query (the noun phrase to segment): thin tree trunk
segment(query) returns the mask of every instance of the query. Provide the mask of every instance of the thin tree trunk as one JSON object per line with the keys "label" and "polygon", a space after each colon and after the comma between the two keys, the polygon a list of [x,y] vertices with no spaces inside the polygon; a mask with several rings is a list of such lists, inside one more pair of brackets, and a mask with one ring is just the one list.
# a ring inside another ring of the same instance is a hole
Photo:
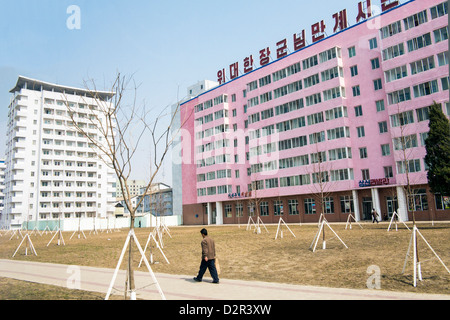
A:
{"label": "thin tree trunk", "polygon": [[[134,240],[131,236],[129,244],[128,261],[128,283],[130,291],[130,295],[131,299],[135,299],[135,288],[134,273],[133,264],[132,266],[133,258],[133,254],[132,247]],[[134,230],[134,223],[135,219],[134,214],[131,216],[130,229],[131,230],[135,231]]]}

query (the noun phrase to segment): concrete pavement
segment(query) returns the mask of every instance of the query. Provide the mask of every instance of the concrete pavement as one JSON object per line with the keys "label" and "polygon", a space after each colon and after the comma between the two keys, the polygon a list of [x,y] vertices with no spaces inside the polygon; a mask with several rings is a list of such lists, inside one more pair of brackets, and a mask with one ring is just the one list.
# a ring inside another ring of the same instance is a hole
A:
{"label": "concrete pavement", "polygon": [[[394,292],[379,290],[363,290],[320,287],[238,280],[221,279],[219,284],[212,284],[207,272],[202,283],[192,281],[193,275],[175,275],[155,273],[157,280],[167,300],[338,300],[434,300],[450,300],[450,295],[437,295]],[[21,261],[17,260],[0,260],[0,277],[5,277],[28,281],[96,292],[106,295],[114,270],[112,269]],[[137,298],[156,300],[161,299],[156,286],[144,264],[135,274],[135,280],[137,291]],[[121,269],[114,285],[112,294],[123,295],[125,280],[125,271]]]}

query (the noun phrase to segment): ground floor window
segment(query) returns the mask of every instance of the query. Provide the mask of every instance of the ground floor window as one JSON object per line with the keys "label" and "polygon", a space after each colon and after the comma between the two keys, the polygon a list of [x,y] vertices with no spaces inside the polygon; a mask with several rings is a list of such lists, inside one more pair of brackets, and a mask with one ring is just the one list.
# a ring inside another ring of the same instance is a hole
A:
{"label": "ground floor window", "polygon": [[289,214],[292,215],[297,215],[299,214],[298,207],[298,200],[292,199],[290,200],[288,200]]}
{"label": "ground floor window", "polygon": [[428,210],[428,202],[427,198],[426,191],[425,189],[415,189],[411,192],[413,194],[408,197],[409,199],[408,203],[409,211],[423,211]]}
{"label": "ground floor window", "polygon": [[323,207],[324,213],[330,214],[333,214],[334,212],[334,202],[333,197],[325,197],[324,200],[324,209]]}
{"label": "ground floor window", "polygon": [[232,216],[232,205],[230,204],[226,205],[225,206],[225,217],[227,218],[231,218]]}
{"label": "ground floor window", "polygon": [[260,215],[263,216],[268,216],[269,214],[269,209],[268,202],[266,201],[262,201],[260,204]]}
{"label": "ground floor window", "polygon": [[439,210],[446,210],[450,209],[450,197],[448,196],[443,196],[439,194],[435,194],[435,199],[436,209]]}
{"label": "ground floor window", "polygon": [[241,203],[237,203],[239,204],[236,204],[236,217],[243,217],[243,205]]}
{"label": "ground floor window", "polygon": [[274,201],[274,214],[275,216],[279,216],[283,214],[283,201],[279,200],[275,200],[277,201]]}
{"label": "ground floor window", "polygon": [[316,213],[315,200],[311,198],[307,198],[304,200],[305,214],[314,214]]}
{"label": "ground floor window", "polygon": [[354,208],[353,197],[351,196],[341,196],[340,199],[341,209],[341,213],[352,213],[354,212]]}

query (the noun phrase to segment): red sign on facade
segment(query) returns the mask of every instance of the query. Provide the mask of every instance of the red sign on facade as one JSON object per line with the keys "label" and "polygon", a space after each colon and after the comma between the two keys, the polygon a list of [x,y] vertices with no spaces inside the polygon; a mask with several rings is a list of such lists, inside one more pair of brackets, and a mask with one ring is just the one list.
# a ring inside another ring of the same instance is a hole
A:
{"label": "red sign on facade", "polygon": [[[359,2],[356,19],[357,23],[372,17],[372,0],[364,0]],[[347,9],[342,10],[333,14],[334,23],[333,32],[335,33],[348,28],[348,24]],[[326,25],[323,19],[311,26],[311,38],[312,44],[325,38],[326,34]],[[294,51],[298,51],[306,46],[305,28],[299,33],[295,33],[293,36],[293,45]],[[287,39],[284,39],[276,43],[276,49],[277,59],[287,56],[288,50]],[[260,65],[261,66],[267,65],[270,61],[270,56],[271,52],[270,47],[268,47],[259,51]],[[381,4],[381,11],[384,12],[389,10],[399,5],[399,0],[380,0]],[[245,74],[254,70],[254,64],[253,55],[250,55],[243,60]],[[239,63],[235,62],[229,66],[229,79],[232,80],[239,77]],[[221,84],[226,82],[226,77],[225,68],[217,72],[217,81]]]}

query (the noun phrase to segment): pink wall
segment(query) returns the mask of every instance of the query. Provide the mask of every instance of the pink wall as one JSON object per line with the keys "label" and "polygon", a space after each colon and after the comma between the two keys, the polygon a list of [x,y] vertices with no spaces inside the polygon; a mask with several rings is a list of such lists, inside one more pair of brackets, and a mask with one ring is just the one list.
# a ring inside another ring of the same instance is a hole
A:
{"label": "pink wall", "polygon": [[[264,162],[338,148],[352,147],[352,158],[325,162],[326,168],[330,170],[353,168],[354,179],[332,183],[329,191],[340,191],[358,188],[358,183],[361,178],[361,169],[370,169],[371,179],[384,178],[383,166],[392,166],[395,175],[391,182],[402,182],[405,175],[396,175],[396,163],[400,158],[393,149],[392,138],[399,135],[399,128],[391,128],[389,116],[400,111],[412,110],[429,105],[434,101],[448,102],[448,91],[443,91],[440,78],[448,75],[448,65],[439,68],[436,55],[448,49],[448,40],[435,44],[433,31],[447,25],[447,15],[431,20],[429,8],[443,2],[434,0],[422,0],[409,3],[378,17],[355,26],[227,83],[183,104],[181,108],[182,123],[189,116],[183,128],[186,135],[183,139],[183,204],[222,201],[228,200],[228,194],[197,197],[197,189],[221,185],[232,185],[234,193],[238,184],[243,193],[254,176],[257,180],[313,173],[312,165],[269,171],[247,177],[247,169],[255,159],[246,160],[246,152],[256,144],[256,138],[245,146],[245,136],[254,129],[341,106],[347,106],[348,117],[306,126],[300,129],[278,133],[259,139],[259,145],[304,135],[308,136],[308,146],[280,151],[260,156],[259,161]],[[249,99],[288,84],[321,72],[336,66],[343,67],[344,77],[325,81],[308,88],[299,91],[250,108],[244,114],[244,107]],[[333,47],[341,47],[341,59],[335,58],[300,72],[247,93],[247,97],[243,98],[243,91],[249,83]],[[379,29],[427,8],[428,23],[385,39],[381,39]],[[230,154],[230,163],[218,164],[197,168],[195,159],[197,146],[225,138],[229,139],[229,147],[202,153],[203,158],[225,153]],[[250,124],[246,130],[243,124],[249,115],[300,98],[304,99],[305,108]],[[228,118],[223,118],[198,126],[193,125],[195,119],[225,108],[224,103],[205,110],[193,113],[194,106],[224,94],[228,95]],[[318,144],[309,144],[309,134],[347,125],[350,129],[350,138],[327,140]],[[303,186],[266,189],[258,191],[258,197],[266,197],[315,192],[315,186],[311,184]],[[411,76],[409,63],[432,55],[435,57],[436,69]],[[413,85],[434,79],[438,80],[439,92],[420,98],[414,98]],[[431,31],[432,45],[408,54],[406,41]],[[387,94],[406,87],[411,87],[412,100],[395,105],[388,105]],[[386,61],[382,61],[381,50],[403,41],[405,48],[405,55]],[[408,77],[385,84],[384,71],[407,64]],[[216,179],[209,181],[197,182],[197,174],[231,168],[231,178]],[[216,127],[221,124],[229,124],[229,134],[218,134],[202,140],[196,138],[196,132]],[[426,174],[423,170],[424,147],[412,149],[412,157],[421,159],[422,172],[412,175],[415,183],[426,183]],[[345,97],[323,101],[323,91],[338,86],[345,86]],[[418,122],[414,111],[415,124],[406,127],[412,133],[428,132],[428,121]],[[321,92],[322,103],[307,107],[305,97]],[[381,144],[390,144],[391,156],[381,156]],[[379,134],[379,121],[387,121],[388,133]],[[385,110],[377,113],[375,104],[376,100],[384,100]],[[379,58],[380,68],[372,71],[370,59]],[[368,159],[360,159],[359,150],[362,146],[367,148]],[[374,79],[381,79],[383,88],[375,92]],[[362,105],[363,116],[356,118],[354,107]],[[359,84],[361,95],[353,98],[352,88]],[[356,129],[364,125],[365,137],[358,138]],[[369,49],[369,41],[376,37],[378,46],[374,49]],[[351,77],[350,67],[358,66],[358,76]],[[356,55],[349,58],[348,49],[355,46]],[[240,177],[235,179],[235,170],[240,170]],[[238,138],[238,147],[234,148],[233,141]],[[236,102],[231,102],[232,94],[236,94]],[[239,157],[239,163],[233,161],[236,153]],[[237,124],[238,131],[233,132],[233,124]],[[233,118],[233,108],[237,114]],[[420,135],[417,140],[420,146]]]}

